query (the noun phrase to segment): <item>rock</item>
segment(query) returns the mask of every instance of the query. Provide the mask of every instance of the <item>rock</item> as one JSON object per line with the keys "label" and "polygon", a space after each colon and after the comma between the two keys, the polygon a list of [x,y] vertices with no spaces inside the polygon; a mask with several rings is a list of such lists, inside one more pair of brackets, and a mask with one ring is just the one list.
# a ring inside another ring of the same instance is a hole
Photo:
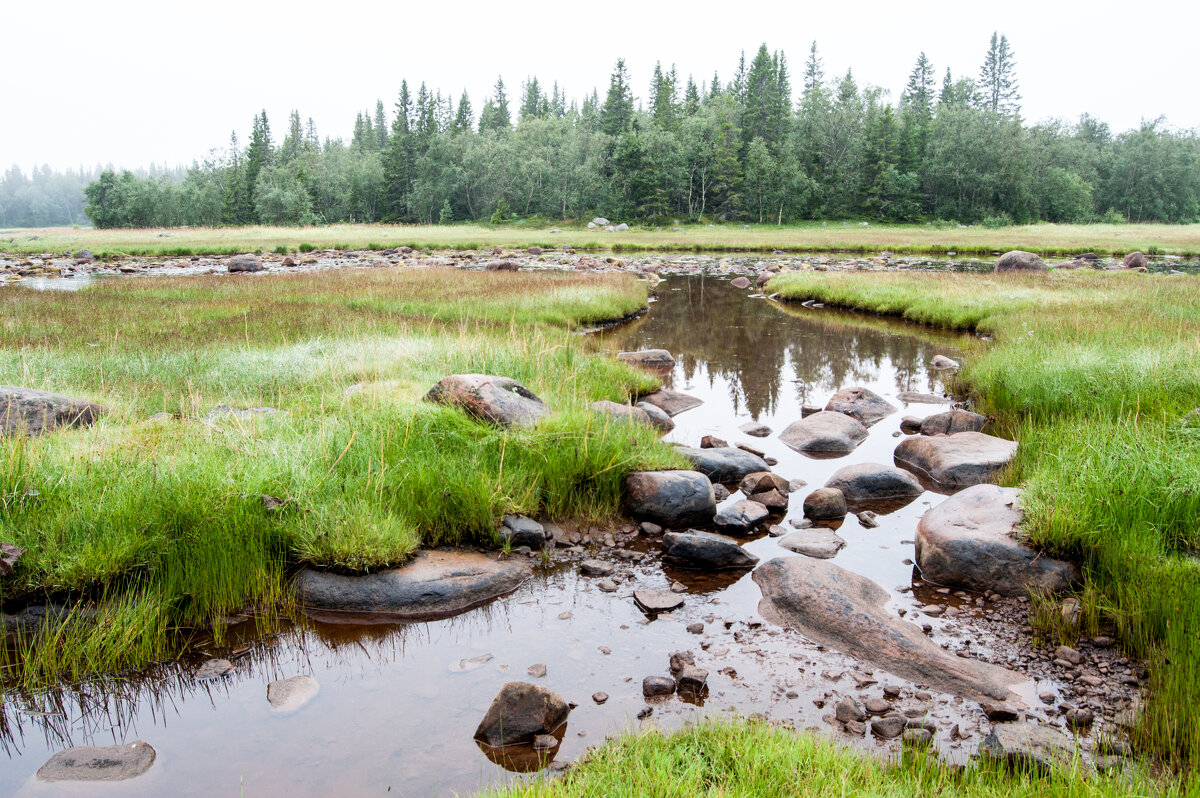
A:
{"label": "rock", "polygon": [[675,424],[667,414],[660,408],[647,402],[641,401],[636,403],[635,407],[645,412],[650,423],[662,432],[668,432],[675,428]]}
{"label": "rock", "polygon": [[792,492],[789,481],[770,471],[760,471],[747,474],[739,484],[739,490],[748,497],[761,493],[773,490],[784,494]]}
{"label": "rock", "polygon": [[906,726],[906,719],[898,715],[888,715],[876,718],[871,721],[871,732],[876,736],[882,739],[893,739],[900,736],[905,730]]}
{"label": "rock", "polygon": [[264,271],[265,267],[261,259],[257,256],[250,254],[245,254],[232,257],[226,260],[225,265],[229,273],[247,273]]}
{"label": "rock", "polygon": [[990,482],[1012,461],[1017,449],[1017,443],[978,432],[963,432],[950,435],[919,436],[906,439],[899,444],[894,453],[894,460],[897,465],[914,473],[938,490],[952,491],[978,484]]}
{"label": "rock", "polygon": [[710,435],[702,436],[700,447],[705,449],[714,448],[728,448],[729,445],[727,441]]}
{"label": "rock", "polygon": [[1122,261],[1122,266],[1127,269],[1135,269],[1146,268],[1148,264],[1146,256],[1141,251],[1134,251],[1125,255]]}
{"label": "rock", "polygon": [[704,401],[680,392],[666,389],[662,389],[654,393],[641,397],[641,401],[651,404],[662,410],[669,416],[673,417],[685,411],[702,405]]}
{"label": "rock", "polygon": [[866,427],[854,418],[838,412],[820,411],[791,424],[779,436],[780,440],[794,450],[814,458],[840,457],[853,452],[868,435]]}
{"label": "rock", "polygon": [[1084,663],[1084,654],[1073,648],[1065,645],[1059,645],[1054,652],[1054,658],[1063,660],[1074,666],[1078,666]]}
{"label": "rock", "polygon": [[1076,707],[1069,710],[1065,713],[1064,718],[1070,728],[1078,730],[1090,728],[1094,722],[1094,713],[1089,709],[1080,707]]}
{"label": "rock", "polygon": [[819,559],[832,559],[845,545],[845,541],[832,530],[824,529],[814,529],[791,533],[779,541],[780,546],[789,550],[811,557]]}
{"label": "rock", "polygon": [[867,717],[866,713],[852,698],[846,697],[838,702],[835,707],[835,716],[838,721],[844,723],[851,721],[865,721]]}
{"label": "rock", "polygon": [[906,728],[902,734],[902,743],[907,746],[920,747],[928,746],[932,744],[933,736],[933,732],[926,728]]}
{"label": "rock", "polygon": [[711,481],[728,484],[737,482],[749,474],[768,470],[769,466],[761,457],[736,447],[712,448],[698,448],[679,446],[675,449],[691,462],[695,470],[706,475]]}
{"label": "rock", "polygon": [[953,410],[947,412],[934,414],[921,421],[919,431],[923,435],[949,435],[964,432],[982,432],[988,418],[980,414],[962,410]]}
{"label": "rock", "polygon": [[500,272],[514,272],[519,271],[519,264],[511,260],[489,261],[485,267],[485,271]]}
{"label": "rock", "polygon": [[537,663],[528,667],[527,671],[528,675],[534,678],[544,678],[547,673],[547,668],[545,664]]}
{"label": "rock", "polygon": [[603,579],[596,583],[597,588],[603,592],[611,593],[618,591],[618,585],[614,580],[608,579]]}
{"label": "rock", "polygon": [[844,497],[847,508],[855,512],[866,509],[889,512],[909,504],[925,491],[920,482],[911,474],[891,466],[874,463],[863,463],[844,467],[835,472],[826,483],[825,487],[840,490]]}
{"label": "rock", "polygon": [[745,534],[751,531],[768,518],[769,512],[765,506],[756,501],[746,499],[737,501],[733,505],[719,509],[714,519],[715,526],[722,531]]}
{"label": "rock", "polygon": [[612,563],[606,561],[595,559],[585,559],[580,565],[580,572],[586,576],[608,576],[612,575],[614,571],[614,567]]}
{"label": "rock", "polygon": [[897,399],[906,404],[946,404],[951,401],[944,396],[918,392],[905,391],[897,394]]}
{"label": "rock", "polygon": [[22,434],[34,435],[64,427],[86,427],[94,423],[108,409],[102,405],[57,394],[15,386],[0,385],[0,432],[9,437]]}
{"label": "rock", "polygon": [[633,596],[636,602],[643,610],[649,613],[669,612],[683,605],[685,599],[670,591],[643,589],[634,590]]}
{"label": "rock", "polygon": [[824,410],[820,407],[804,404],[801,408],[801,415],[802,419],[823,411]]}
{"label": "rock", "polygon": [[639,530],[643,535],[655,537],[663,534],[663,528],[656,524],[649,522],[643,522],[639,524]]}
{"label": "rock", "polygon": [[1016,532],[1022,518],[1019,490],[983,484],[962,491],[925,513],[918,525],[916,536],[916,561],[924,579],[930,583],[982,592],[989,590],[1008,596],[1026,596],[1031,589],[1053,591],[1061,590],[1079,581],[1081,575],[1074,565],[1044,556],[1017,539]]}
{"label": "rock", "polygon": [[535,257],[542,255],[543,251],[541,247],[537,246],[531,246],[527,248],[527,253]]}
{"label": "rock", "polygon": [[611,223],[606,218],[600,217],[595,217],[589,224],[594,225],[600,227],[606,227]]}
{"label": "rock", "polygon": [[882,698],[874,697],[867,699],[864,703],[864,707],[867,712],[872,715],[882,715],[888,713],[891,708],[891,704]]}
{"label": "rock", "polygon": [[153,747],[140,739],[132,743],[102,747],[77,746],[55,753],[36,773],[38,780],[50,782],[66,781],[111,782],[132,779],[147,772],[155,761],[156,753]]}
{"label": "rock", "polygon": [[463,673],[472,671],[481,667],[494,658],[494,654],[487,653],[470,658],[464,658],[451,662],[449,666],[449,671],[453,673]]}
{"label": "rock", "polygon": [[726,536],[702,531],[690,530],[684,532],[667,532],[663,538],[663,560],[673,565],[696,570],[719,570],[751,568],[759,562],[758,558],[741,547],[735,539]]}
{"label": "rock", "polygon": [[695,665],[695,659],[694,654],[691,650],[673,651],[669,656],[669,669],[672,674],[678,674],[685,667],[691,665]]}
{"label": "rock", "polygon": [[509,514],[504,517],[500,535],[501,540],[511,548],[526,546],[533,550],[540,550],[544,548],[549,537],[544,527],[536,521],[525,516]]}
{"label": "rock", "polygon": [[274,711],[283,713],[296,711],[313,699],[319,692],[319,685],[316,679],[308,675],[302,675],[273,681],[268,684],[266,696],[269,704]]}
{"label": "rock", "polygon": [[865,510],[857,513],[856,517],[862,527],[868,529],[873,528],[877,528],[879,525],[875,511]]}
{"label": "rock", "polygon": [[686,631],[692,634],[702,634],[704,631],[704,624],[700,622],[696,622],[688,625],[687,624]]}
{"label": "rock", "polygon": [[881,420],[898,409],[877,394],[864,387],[851,387],[839,391],[830,399],[825,408],[826,411],[842,413],[851,417],[868,427]]}
{"label": "rock", "polygon": [[774,489],[753,494],[750,499],[766,507],[769,513],[773,514],[782,513],[786,511],[790,503],[787,495],[779,492],[780,491]]}
{"label": "rock", "polygon": [[930,368],[936,370],[957,370],[961,367],[958,362],[948,357],[941,355],[935,355],[930,362]]}
{"label": "rock", "polygon": [[620,223],[614,227],[614,232],[623,232],[629,230],[629,225],[626,223]]}
{"label": "rock", "polygon": [[900,426],[901,433],[909,434],[918,434],[921,430],[922,419],[912,416],[906,416],[901,419]]}
{"label": "rock", "polygon": [[730,282],[731,287],[742,289],[749,288],[752,284],[750,280],[743,276],[739,276]]}
{"label": "rock", "polygon": [[1036,271],[1047,272],[1047,267],[1043,260],[1035,254],[1026,251],[1014,250],[1006,253],[999,258],[995,266],[995,272]]}
{"label": "rock", "polygon": [[[658,424],[654,423],[647,412],[641,408],[605,400],[593,402],[590,406],[593,411],[610,417],[618,421],[629,423],[636,423],[652,427],[658,428]],[[674,425],[667,417],[667,422],[671,424],[672,429]]]}
{"label": "rock", "polygon": [[753,437],[767,437],[772,434],[772,429],[767,425],[757,422],[752,421],[744,424],[739,427],[740,432]]}
{"label": "rock", "polygon": [[541,734],[534,737],[530,746],[535,750],[540,751],[547,751],[557,748],[560,742],[558,738],[553,735]]}
{"label": "rock", "polygon": [[844,496],[841,491],[835,488],[820,488],[813,491],[805,498],[803,508],[805,516],[817,520],[834,520],[842,518],[847,514],[847,505]]}
{"label": "rock", "polygon": [[643,684],[643,695],[646,697],[668,696],[674,693],[676,688],[676,684],[675,680],[669,677],[652,675],[644,677]]}
{"label": "rock", "polygon": [[669,528],[676,528],[696,525],[703,526],[710,524],[716,512],[716,503],[712,485],[705,475],[697,471],[674,471],[633,472],[624,480],[623,503],[627,513],[638,520],[647,520]]}
{"label": "rock", "polygon": [[506,377],[478,374],[460,374],[447,376],[438,382],[424,397],[426,401],[459,407],[473,417],[502,426],[532,427],[551,411],[542,400],[517,381]]}
{"label": "rock", "polygon": [[1047,775],[1053,766],[1069,770],[1079,761],[1074,741],[1060,730],[1046,726],[1038,726],[1027,723],[1006,723],[996,725],[978,747],[982,755],[1005,761],[1013,770],[1028,770]]}
{"label": "rock", "polygon": [[651,350],[625,351],[617,353],[618,359],[635,366],[656,371],[672,369],[675,365],[675,359],[669,351],[664,349],[649,349]]}
{"label": "rock", "polygon": [[426,620],[452,616],[481,605],[513,591],[532,574],[529,567],[515,560],[499,560],[484,554],[462,551],[421,551],[406,565],[362,575],[343,575],[307,568],[300,572],[293,584],[293,589],[300,603],[308,608],[321,611],[384,614],[407,620]]}
{"label": "rock", "polygon": [[844,731],[848,734],[859,736],[864,736],[866,733],[866,726],[864,722],[852,720],[847,722],[843,725]]}
{"label": "rock", "polygon": [[607,702],[609,697],[607,693],[599,691],[592,695],[592,699],[597,705],[601,705]]}
{"label": "rock", "polygon": [[676,690],[682,694],[699,694],[705,690],[708,671],[693,665],[686,665],[679,672],[676,678]]}
{"label": "rock", "polygon": [[557,694],[541,686],[522,682],[508,682],[501,688],[474,734],[474,740],[493,747],[529,743],[538,735],[553,734],[566,722],[569,711],[567,703]]}
{"label": "rock", "polygon": [[90,263],[94,261],[94,253],[87,249],[83,249],[74,253],[73,257],[77,265],[80,265]]}
{"label": "rock", "polygon": [[218,658],[214,658],[206,661],[193,673],[193,678],[197,681],[204,681],[221,678],[231,673],[234,669],[233,663],[226,659]]}
{"label": "rock", "polygon": [[1007,703],[990,701],[985,701],[980,703],[981,708],[987,718],[995,722],[1008,722],[1018,720],[1020,716],[1017,709]]}
{"label": "rock", "polygon": [[729,490],[725,486],[720,483],[713,484],[714,497],[717,503],[720,503],[728,499],[731,494]]}
{"label": "rock", "polygon": [[1017,674],[976,660],[960,658],[944,651],[915,625],[895,617],[886,607],[891,595],[875,582],[834,565],[831,561],[799,557],[776,558],[760,566],[752,575],[764,595],[758,610],[768,621],[799,631],[815,643],[826,645],[903,678],[972,700],[1018,700],[1010,688],[1022,680]]}
{"label": "rock", "polygon": [[23,548],[7,542],[0,542],[0,576],[10,575],[14,572],[16,564],[25,551]]}

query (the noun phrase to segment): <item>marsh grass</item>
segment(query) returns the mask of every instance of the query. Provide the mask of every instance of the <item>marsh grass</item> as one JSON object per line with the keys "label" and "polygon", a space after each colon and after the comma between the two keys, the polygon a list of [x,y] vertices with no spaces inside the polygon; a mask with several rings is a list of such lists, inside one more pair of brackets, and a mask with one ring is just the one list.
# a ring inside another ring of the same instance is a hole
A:
{"label": "marsh grass", "polygon": [[[1022,444],[1009,479],[1025,488],[1023,532],[1042,550],[1083,563],[1087,585],[1081,597],[1084,610],[1097,612],[1130,652],[1149,661],[1152,681],[1135,741],[1181,767],[1194,768],[1200,747],[1200,559],[1200,419],[1191,412],[1200,405],[1200,279],[1156,275],[1052,272],[1040,275],[877,275],[794,273],[772,279],[770,289],[790,299],[816,298],[827,303],[898,316],[929,325],[986,332],[994,340],[977,343],[958,384],[975,396],[982,412],[996,413],[1001,431]],[[1067,632],[1047,624],[1048,640]]]}
{"label": "marsh grass", "polygon": [[[678,465],[678,457],[650,432],[603,420],[585,409],[594,399],[624,400],[657,384],[622,363],[592,354],[576,327],[645,307],[645,288],[631,278],[564,275],[469,274],[454,270],[370,271],[239,278],[206,277],[114,282],[67,295],[10,288],[0,292],[0,381],[82,396],[109,406],[110,412],[88,429],[0,441],[0,523],[4,538],[27,549],[16,574],[0,583],[7,603],[53,599],[77,608],[60,623],[49,623],[10,655],[10,685],[28,686],[141,664],[168,655],[190,629],[211,627],[219,635],[219,618],[247,607],[277,607],[286,600],[287,573],[300,562],[354,573],[401,562],[421,545],[494,544],[498,519],[507,511],[602,520],[616,515],[621,477],[635,468]],[[557,412],[533,430],[503,430],[476,422],[459,411],[421,402],[422,395],[446,373],[500,373],[524,382]],[[279,412],[243,417],[208,414],[221,404],[242,408],[269,407]]]}

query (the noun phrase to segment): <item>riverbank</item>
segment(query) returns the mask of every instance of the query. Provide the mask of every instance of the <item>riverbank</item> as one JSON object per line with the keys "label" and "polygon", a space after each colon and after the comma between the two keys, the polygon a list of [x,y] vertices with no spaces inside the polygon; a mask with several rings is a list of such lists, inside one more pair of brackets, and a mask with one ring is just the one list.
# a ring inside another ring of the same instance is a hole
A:
{"label": "riverbank", "polygon": [[880,225],[852,222],[820,222],[794,226],[740,225],[633,226],[629,230],[608,232],[579,224],[527,223],[500,225],[335,225],[315,227],[233,227],[223,228],[119,229],[60,228],[0,230],[0,253],[30,255],[91,250],[97,257],[227,255],[250,251],[285,254],[324,249],[385,249],[407,246],[417,249],[488,250],[495,246],[521,250],[534,245],[550,250],[568,246],[581,251],[624,251],[837,252],[863,254],[892,253],[987,256],[1018,248],[1049,256],[1067,257],[1086,252],[1117,258],[1131,251],[1195,257],[1200,254],[1200,225],[1121,224],[1067,225],[1041,224],[996,228],[944,224]]}

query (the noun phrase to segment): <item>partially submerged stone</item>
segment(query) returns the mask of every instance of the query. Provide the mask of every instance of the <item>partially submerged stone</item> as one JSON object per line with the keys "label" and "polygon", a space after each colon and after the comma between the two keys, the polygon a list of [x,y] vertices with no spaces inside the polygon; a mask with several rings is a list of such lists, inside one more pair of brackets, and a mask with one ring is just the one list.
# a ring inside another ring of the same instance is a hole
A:
{"label": "partially submerged stone", "polygon": [[700,570],[718,570],[751,568],[759,562],[758,558],[740,546],[735,539],[722,535],[694,530],[683,532],[670,532],[663,536],[663,561],[679,567]]}
{"label": "partially submerged stone", "polygon": [[852,453],[868,435],[866,427],[854,418],[840,412],[819,411],[789,425],[779,436],[781,441],[794,450],[814,458],[840,457]]}
{"label": "partially submerged stone", "polygon": [[473,739],[490,747],[531,744],[537,735],[553,734],[566,722],[570,710],[568,704],[557,693],[538,685],[522,682],[509,682],[504,685],[496,696],[476,730]]}
{"label": "partially submerged stone", "polygon": [[845,545],[845,540],[831,530],[822,528],[815,528],[807,530],[794,532],[782,538],[779,542],[780,547],[818,559],[832,559]]}
{"label": "partially submerged stone", "polygon": [[675,359],[669,351],[664,349],[650,349],[646,350],[619,352],[616,358],[632,365],[646,369],[656,371],[671,370],[675,365]]}
{"label": "partially submerged stone", "polygon": [[650,613],[669,612],[683,605],[684,600],[680,595],[670,591],[647,589],[639,589],[634,591],[633,597],[638,605],[645,611]]}
{"label": "partially submerged stone", "polygon": [[847,514],[848,510],[845,498],[839,488],[818,488],[806,496],[803,506],[805,516],[815,520],[834,520],[842,518]]}
{"label": "partially submerged stone", "polygon": [[265,267],[260,257],[250,254],[240,254],[232,257],[226,260],[226,268],[229,273],[246,273],[263,271]]}
{"label": "partially submerged stone", "polygon": [[765,505],[753,500],[745,499],[736,502],[730,506],[721,508],[716,514],[714,521],[716,527],[725,532],[745,534],[752,531],[767,519],[769,515],[769,511]]}
{"label": "partially submerged stone", "polygon": [[772,429],[768,426],[759,422],[752,421],[742,424],[738,429],[745,434],[754,437],[766,437],[772,434]]}
{"label": "partially submerged stone", "polygon": [[271,709],[280,713],[294,712],[302,707],[314,698],[319,692],[320,687],[316,679],[309,675],[302,675],[273,681],[268,684],[266,697]]}
{"label": "partially submerged stone", "polygon": [[768,470],[769,466],[762,457],[738,447],[699,448],[679,446],[675,449],[691,462],[695,470],[706,475],[711,481],[727,484],[737,482],[749,474]]}
{"label": "partially submerged stone", "polygon": [[881,396],[864,387],[858,386],[840,390],[830,399],[825,408],[826,411],[843,413],[857,420],[865,426],[869,427],[898,410]]}
{"label": "partially submerged stone", "polygon": [[551,411],[545,403],[520,383],[510,378],[484,374],[460,374],[447,376],[438,382],[425,396],[426,401],[459,407],[473,417],[502,426],[532,427]]}
{"label": "partially submerged stone", "polygon": [[1047,774],[1054,768],[1071,770],[1076,765],[1089,772],[1089,767],[1082,760],[1073,739],[1059,729],[1027,723],[1017,722],[996,724],[991,732],[981,743],[979,749],[982,755],[1004,761],[1011,769],[1032,771],[1041,774]]}
{"label": "partially submerged stone", "polygon": [[154,763],[156,756],[154,748],[144,741],[139,740],[132,743],[101,747],[77,746],[55,753],[37,772],[37,778],[42,781],[54,782],[63,781],[111,782],[128,780],[144,774]]}
{"label": "partially submerged stone", "polygon": [[1017,443],[978,432],[961,432],[951,435],[919,436],[906,439],[899,444],[894,453],[894,460],[897,465],[912,472],[937,490],[954,491],[977,484],[993,482],[1016,455]]}
{"label": "partially submerged stone", "polygon": [[292,587],[298,599],[306,608],[319,611],[382,614],[398,619],[421,620],[449,617],[473,608],[513,591],[531,575],[530,567],[514,560],[500,560],[480,553],[461,551],[421,551],[405,566],[361,575],[343,575],[307,568],[300,572]]}
{"label": "partially submerged stone", "polygon": [[866,509],[889,512],[909,504],[925,491],[920,482],[911,474],[891,466],[874,463],[863,463],[844,467],[835,472],[826,483],[826,488],[836,488],[842,492],[848,509],[856,512]]}
{"label": "partially submerged stone", "polygon": [[982,432],[987,422],[987,417],[977,413],[963,410],[954,410],[931,415],[921,421],[919,432],[924,435],[948,435],[963,432]]}
{"label": "partially submerged stone", "polygon": [[667,415],[672,417],[687,410],[703,405],[703,400],[674,390],[662,389],[654,393],[641,397],[641,401],[654,405],[664,411]]}
{"label": "partially submerged stone", "polygon": [[960,364],[956,361],[946,356],[938,354],[934,356],[930,362],[930,368],[936,370],[956,370],[960,368]]}
{"label": "partially submerged stone", "polygon": [[1043,272],[1047,271],[1047,267],[1043,260],[1034,253],[1018,250],[1013,250],[1006,253],[999,258],[995,266],[995,272],[1000,273],[1006,272],[1027,271]]}
{"label": "partially submerged stone", "polygon": [[53,393],[16,386],[0,385],[0,432],[9,436],[24,434],[35,435],[65,427],[86,427],[94,423],[108,409],[102,405]]}
{"label": "partially submerged stone", "polygon": [[930,583],[982,592],[988,590],[1008,596],[1025,596],[1030,590],[1059,591],[1079,582],[1080,574],[1076,565],[1045,556],[1020,541],[1015,534],[1022,519],[1019,490],[983,484],[965,489],[925,513],[918,525],[916,536],[916,561],[924,579]]}
{"label": "partially submerged stone", "polygon": [[635,472],[628,475],[624,481],[623,504],[627,513],[638,520],[647,520],[667,528],[675,528],[691,526],[705,526],[711,523],[716,511],[716,502],[711,482],[704,474],[694,471],[673,470],[668,471]]}

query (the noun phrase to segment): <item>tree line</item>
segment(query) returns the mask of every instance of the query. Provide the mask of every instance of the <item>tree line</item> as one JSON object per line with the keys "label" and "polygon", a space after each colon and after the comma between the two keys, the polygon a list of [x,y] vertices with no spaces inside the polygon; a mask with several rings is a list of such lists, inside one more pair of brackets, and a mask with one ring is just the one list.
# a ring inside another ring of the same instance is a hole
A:
{"label": "tree line", "polygon": [[255,117],[245,147],[233,133],[228,146],[193,164],[182,178],[105,171],[86,187],[86,213],[97,227],[385,222],[446,223],[463,220],[501,222],[511,217],[590,218],[594,214],[629,221],[705,220],[779,224],[809,219],[954,220],[963,223],[1130,221],[1188,222],[1200,219],[1200,139],[1194,130],[1176,131],[1159,118],[1117,135],[1093,116],[1028,124],[1022,118],[1015,55],[1005,35],[993,34],[977,77],[939,73],[921,52],[899,97],[857,81],[852,71],[827,78],[815,41],[807,54],[795,93],[787,57],[762,45],[748,63],[744,53],[729,81],[681,79],[675,67],[655,66],[645,100],[638,101],[624,60],[618,60],[603,98],[596,89],[579,101],[531,76],[513,98],[500,78],[476,114],[466,91],[456,101],[422,83],[414,94],[405,80],[390,114],[382,101],[357,116],[351,139],[319,138],[314,124],[292,111],[281,142],[276,143],[265,111]]}

